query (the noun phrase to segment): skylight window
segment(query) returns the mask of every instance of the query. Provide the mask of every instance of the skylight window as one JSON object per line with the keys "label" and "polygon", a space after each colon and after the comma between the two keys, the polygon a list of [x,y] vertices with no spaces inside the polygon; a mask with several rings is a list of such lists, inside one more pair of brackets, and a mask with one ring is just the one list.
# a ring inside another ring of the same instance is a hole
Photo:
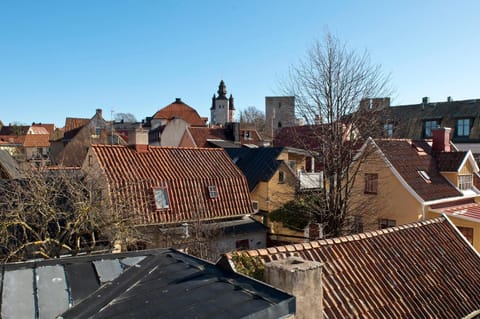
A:
{"label": "skylight window", "polygon": [[153,189],[154,193],[156,208],[159,209],[168,209],[169,207],[169,201],[168,192],[166,187],[161,187],[159,188],[155,188]]}
{"label": "skylight window", "polygon": [[208,187],[209,195],[211,199],[216,198],[218,197],[218,193],[217,190],[216,185],[211,185],[209,186]]}
{"label": "skylight window", "polygon": [[431,183],[431,179],[427,172],[424,170],[421,170],[417,171],[421,177],[426,181],[424,182]]}

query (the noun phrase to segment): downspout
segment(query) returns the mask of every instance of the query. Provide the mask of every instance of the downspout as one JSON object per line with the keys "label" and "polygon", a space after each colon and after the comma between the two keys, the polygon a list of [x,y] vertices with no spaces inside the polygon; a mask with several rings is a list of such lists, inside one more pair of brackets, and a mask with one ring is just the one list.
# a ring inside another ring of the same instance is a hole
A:
{"label": "downspout", "polygon": [[420,204],[422,205],[422,221],[425,221],[425,209],[426,205],[424,203]]}

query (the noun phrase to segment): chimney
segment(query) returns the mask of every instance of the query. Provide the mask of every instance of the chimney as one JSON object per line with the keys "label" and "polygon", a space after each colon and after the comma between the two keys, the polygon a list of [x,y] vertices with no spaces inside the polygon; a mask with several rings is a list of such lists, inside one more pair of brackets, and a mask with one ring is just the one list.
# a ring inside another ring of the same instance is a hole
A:
{"label": "chimney", "polygon": [[175,103],[183,103],[181,100],[181,98],[176,98],[175,101]]}
{"label": "chimney", "polygon": [[139,153],[148,152],[148,131],[142,128],[134,128],[134,129],[128,131],[128,142],[129,146],[133,148]]}
{"label": "chimney", "polygon": [[96,109],[96,115],[100,117],[102,117],[102,109],[98,108],[100,109]]}
{"label": "chimney", "polygon": [[265,265],[265,282],[271,285],[295,296],[296,300],[296,312],[295,319],[319,318],[323,318],[323,302],[322,279],[322,264],[318,262],[305,260],[299,257],[288,257],[290,258],[270,262]]}
{"label": "chimney", "polygon": [[451,96],[448,96],[447,98],[447,102],[452,102],[453,100]]}
{"label": "chimney", "polygon": [[424,104],[424,105],[429,103],[429,97],[423,97],[422,100],[422,104]]}
{"label": "chimney", "polygon": [[235,143],[239,143],[240,141],[240,123],[238,122],[228,122],[230,123],[226,123],[225,130],[226,135],[227,139],[232,141]]}
{"label": "chimney", "polygon": [[432,136],[433,140],[432,145],[432,150],[435,152],[450,152],[450,144],[451,128],[443,127],[442,128],[438,128],[432,129]]}

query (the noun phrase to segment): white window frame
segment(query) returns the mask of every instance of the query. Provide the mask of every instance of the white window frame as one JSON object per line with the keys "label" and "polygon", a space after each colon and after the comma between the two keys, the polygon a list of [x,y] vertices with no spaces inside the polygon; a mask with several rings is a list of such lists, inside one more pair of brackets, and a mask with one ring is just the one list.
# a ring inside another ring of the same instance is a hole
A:
{"label": "white window frame", "polygon": [[208,188],[209,196],[212,200],[213,199],[218,197],[218,193],[216,185],[209,185]]}
{"label": "white window frame", "polygon": [[458,118],[456,122],[456,136],[461,137],[469,137],[471,128],[471,119],[469,118]]}
{"label": "white window frame", "polygon": [[460,190],[467,190],[472,189],[473,185],[473,175],[471,174],[463,174],[458,176],[458,185]]}
{"label": "white window frame", "polygon": [[168,191],[167,187],[154,187],[153,190],[156,208],[160,210],[163,209],[168,209],[169,207],[169,200]]}

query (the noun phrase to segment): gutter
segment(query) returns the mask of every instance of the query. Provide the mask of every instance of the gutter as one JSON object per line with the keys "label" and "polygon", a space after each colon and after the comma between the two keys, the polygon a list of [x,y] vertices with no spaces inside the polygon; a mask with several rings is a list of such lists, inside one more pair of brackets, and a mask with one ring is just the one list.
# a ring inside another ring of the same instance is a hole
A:
{"label": "gutter", "polygon": [[472,319],[479,315],[480,315],[480,309],[478,310],[476,310],[464,317],[462,318],[465,319]]}

